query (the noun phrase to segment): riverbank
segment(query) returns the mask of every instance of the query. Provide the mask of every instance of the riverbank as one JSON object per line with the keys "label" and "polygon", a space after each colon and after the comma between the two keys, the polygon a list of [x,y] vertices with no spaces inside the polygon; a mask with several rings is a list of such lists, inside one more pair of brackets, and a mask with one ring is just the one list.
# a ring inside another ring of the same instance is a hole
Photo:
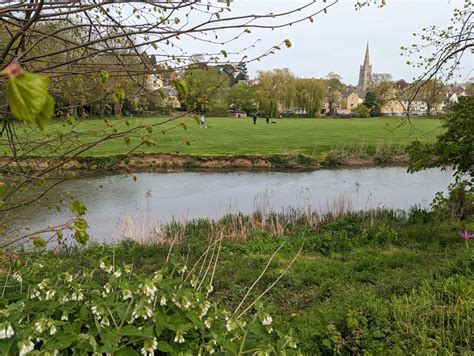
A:
{"label": "riverbank", "polygon": [[333,149],[328,152],[313,156],[298,154],[250,155],[220,156],[200,156],[192,155],[149,153],[133,154],[126,156],[112,156],[102,157],[98,156],[71,158],[47,157],[37,158],[31,157],[11,162],[10,158],[4,157],[0,159],[1,164],[8,164],[9,170],[13,171],[20,166],[25,170],[32,172],[43,171],[55,166],[60,162],[65,162],[51,172],[53,173],[75,174],[86,171],[102,171],[106,170],[129,173],[150,172],[182,171],[199,169],[200,170],[307,170],[342,168],[361,168],[395,166],[406,166],[409,162],[408,154],[404,148],[396,147],[380,147],[375,149],[359,148],[347,148]]}
{"label": "riverbank", "polygon": [[[6,285],[4,301],[15,301],[45,278],[64,272],[90,271],[93,276],[101,259],[107,265],[127,265],[141,278],[150,277],[165,264],[168,254],[175,261],[187,264],[189,269],[204,256],[220,254],[215,269],[200,268],[202,275],[212,273],[214,292],[209,297],[231,311],[235,309],[253,283],[258,281],[249,293],[248,301],[254,300],[271,286],[261,299],[271,313],[275,330],[284,330],[293,336],[303,354],[356,354],[361,353],[384,354],[429,354],[444,351],[458,354],[469,353],[473,348],[474,259],[471,251],[459,237],[460,224],[440,220],[432,213],[416,210],[406,213],[385,210],[362,213],[332,214],[319,218],[299,213],[264,216],[260,214],[228,216],[217,222],[203,219],[183,224],[169,224],[160,239],[139,242],[130,240],[113,245],[92,244],[84,249],[59,250],[48,253],[32,253],[23,257],[26,264],[16,263],[23,278],[22,290],[14,282],[4,283],[3,274],[0,283]],[[182,344],[169,342],[173,351],[178,352]],[[8,258],[2,258],[3,270],[8,272]],[[93,283],[104,283],[100,278]]]}

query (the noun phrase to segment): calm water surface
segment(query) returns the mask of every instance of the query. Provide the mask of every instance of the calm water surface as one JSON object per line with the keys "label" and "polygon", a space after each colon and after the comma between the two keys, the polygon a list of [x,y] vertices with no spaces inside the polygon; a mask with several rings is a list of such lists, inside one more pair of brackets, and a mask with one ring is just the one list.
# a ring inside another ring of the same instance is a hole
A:
{"label": "calm water surface", "polygon": [[[218,218],[227,213],[236,212],[248,213],[258,208],[271,208],[277,212],[289,207],[298,208],[310,208],[323,213],[342,200],[349,204],[351,210],[363,210],[381,207],[400,209],[407,209],[415,205],[427,208],[435,193],[439,191],[445,191],[452,178],[452,170],[443,171],[432,169],[414,174],[407,174],[405,168],[371,168],[369,169],[347,169],[292,173],[278,172],[242,172],[220,173],[197,172],[161,173],[146,173],[136,174],[136,181],[129,175],[110,175],[69,181],[60,187],[64,190],[71,191],[74,196],[85,203],[88,209],[86,218],[90,226],[90,234],[95,240],[112,241],[119,239],[122,235],[124,220],[130,218],[136,222],[146,220],[148,225],[156,225],[173,219],[182,220],[196,218]],[[29,229],[38,229],[61,223],[72,216],[65,208],[63,212],[52,212],[37,213],[28,219]]]}

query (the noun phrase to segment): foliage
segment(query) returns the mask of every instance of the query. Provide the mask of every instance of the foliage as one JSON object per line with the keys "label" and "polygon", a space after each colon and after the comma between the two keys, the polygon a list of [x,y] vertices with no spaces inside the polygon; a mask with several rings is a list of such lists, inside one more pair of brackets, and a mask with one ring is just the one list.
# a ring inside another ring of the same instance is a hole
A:
{"label": "foliage", "polygon": [[[19,259],[15,268],[14,257],[3,255],[0,283],[3,287],[4,302],[12,305],[23,299],[29,305],[44,305],[50,301],[26,300],[23,295],[37,289],[42,280],[59,281],[55,298],[64,291],[66,272],[74,277],[72,284],[83,286],[83,294],[97,287],[97,299],[102,300],[113,297],[122,304],[122,294],[114,284],[108,297],[103,299],[104,285],[119,282],[112,274],[120,269],[117,263],[109,273],[97,269],[97,261],[104,260],[104,269],[109,270],[112,260],[120,261],[121,281],[135,287],[153,279],[157,270],[166,271],[162,282],[156,283],[157,311],[164,310],[158,305],[162,293],[176,293],[178,286],[211,303],[209,314],[215,310],[234,310],[247,292],[247,287],[255,281],[277,248],[281,247],[261,279],[248,297],[254,299],[269,287],[288,265],[289,258],[303,249],[294,263],[263,299],[273,319],[273,328],[281,330],[293,330],[292,339],[297,341],[302,353],[310,355],[367,353],[380,354],[435,354],[442,349],[452,353],[469,354],[473,347],[471,332],[474,320],[472,313],[474,262],[471,249],[467,249],[450,223],[438,218],[433,212],[416,209],[409,212],[383,210],[319,217],[297,211],[261,216],[227,216],[218,222],[202,219],[169,225],[167,242],[175,241],[173,256],[187,260],[189,267],[199,259],[209,246],[209,240],[223,234],[224,238],[213,282],[214,292],[207,297],[190,286],[191,276],[185,284],[176,271],[171,278],[176,285],[164,285],[171,271],[183,265],[165,263],[169,250],[169,243],[141,245],[130,240],[113,246],[93,244],[85,249],[24,255],[28,263],[23,270]],[[174,343],[176,332],[166,327],[161,336],[176,352],[194,340],[193,336],[204,331],[191,329],[184,336],[186,344]],[[73,316],[81,314],[73,307],[68,322],[61,321],[62,306],[54,316],[57,334],[43,336],[52,339],[58,337],[60,330],[73,328]],[[195,325],[187,317],[193,310],[184,311],[171,304],[167,294],[168,312],[186,316],[186,322],[179,325]],[[153,324],[155,333],[157,322],[140,318],[133,322],[135,326]],[[134,293],[134,304],[143,296],[143,289]],[[90,328],[97,328],[94,316],[88,315]],[[17,270],[24,280],[22,285],[15,279]],[[223,319],[210,327],[226,327]],[[133,273],[126,275],[124,265],[130,265]],[[138,353],[144,342],[142,338],[135,346]],[[253,321],[253,316],[245,316],[247,325]],[[92,303],[83,308],[91,314]],[[100,343],[102,337],[98,334],[93,337]],[[47,287],[39,295],[46,297]],[[110,328],[116,328],[109,316]],[[16,338],[18,331],[12,323]]]}
{"label": "foliage", "polygon": [[317,116],[320,112],[322,107],[325,94],[325,86],[323,80],[312,79],[308,79],[298,78],[295,82],[295,96],[294,103],[295,107],[299,108],[304,110],[306,117],[312,118]]}
{"label": "foliage", "polygon": [[[168,265],[149,275],[139,275],[133,272],[131,266],[110,265],[102,261],[99,266],[89,270],[49,274],[39,262],[24,266],[15,271],[14,282],[26,287],[28,292],[10,301],[4,299],[1,303],[0,324],[0,351],[4,354],[27,354],[36,350],[45,354],[72,353],[79,355],[110,353],[117,355],[153,355],[156,350],[164,353],[207,354],[218,352],[240,354],[250,350],[262,353],[295,354],[296,343],[293,338],[273,329],[273,319],[259,303],[256,308],[256,313],[247,322],[208,299],[213,287],[208,283],[201,288],[201,281],[191,274],[187,274],[185,265],[176,263]],[[40,283],[34,283],[34,279],[43,277]]]}
{"label": "foliage", "polygon": [[[444,115],[442,118],[445,131],[438,136],[436,142],[432,143],[423,143],[416,141],[410,146],[409,151],[411,160],[409,170],[413,172],[423,169],[433,165],[440,167],[447,166],[452,166],[456,173],[460,175],[469,174],[472,180],[474,176],[474,150],[472,149],[474,140],[474,121],[471,116],[474,111],[474,97],[460,97],[458,103],[453,106],[451,111]],[[432,161],[432,157],[436,157],[436,162]]]}
{"label": "foliage", "polygon": [[295,76],[289,71],[291,70],[284,68],[286,69],[275,69],[271,71],[258,71],[256,81],[256,92],[259,110],[272,117],[276,117],[280,111],[286,111],[291,107],[295,88],[294,86]]}
{"label": "foliage", "polygon": [[48,94],[49,78],[41,75],[25,72],[17,63],[12,63],[3,70],[0,74],[8,77],[6,92],[6,98],[12,114],[18,120],[36,124],[39,128],[43,129],[52,116],[54,109],[54,100],[52,96]]}
{"label": "foliage", "polygon": [[231,108],[233,108],[241,112],[245,112],[248,114],[257,108],[255,90],[253,86],[248,84],[245,82],[240,82],[231,87],[228,98],[229,103]]}
{"label": "foliage", "polygon": [[331,72],[326,76],[326,100],[329,106],[329,114],[331,115],[335,113],[336,106],[340,101],[342,97],[342,92],[344,91],[345,87],[342,81],[342,77],[335,73]]}
{"label": "foliage", "polygon": [[180,98],[188,111],[193,111],[201,113],[208,112],[212,115],[219,115],[226,114],[228,109],[228,96],[230,81],[229,76],[221,71],[217,68],[210,67],[202,68],[188,69],[185,73],[183,79],[187,87],[187,91],[186,95],[180,95]]}
{"label": "foliage", "polygon": [[351,111],[359,118],[369,118],[370,116],[370,110],[367,106],[363,104],[360,104]]}
{"label": "foliage", "polygon": [[363,104],[364,105],[370,110],[370,115],[373,116],[377,116],[379,113],[381,108],[378,99],[377,101],[377,96],[374,92],[370,91],[368,91],[365,96]]}

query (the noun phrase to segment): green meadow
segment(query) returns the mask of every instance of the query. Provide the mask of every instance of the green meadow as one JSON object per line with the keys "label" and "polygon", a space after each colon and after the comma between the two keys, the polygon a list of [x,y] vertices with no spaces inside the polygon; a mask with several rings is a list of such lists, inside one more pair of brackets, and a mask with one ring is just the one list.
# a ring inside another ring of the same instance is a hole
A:
{"label": "green meadow", "polygon": [[[130,130],[138,126],[147,126],[151,133],[151,138],[157,143],[151,146],[143,145],[135,152],[154,153],[176,153],[188,155],[209,156],[302,154],[312,156],[337,148],[366,148],[382,146],[390,146],[405,147],[416,139],[426,142],[432,142],[441,131],[439,119],[412,118],[409,123],[400,118],[340,119],[271,119],[271,124],[266,124],[264,118],[259,118],[255,126],[250,118],[206,118],[206,128],[201,128],[193,118],[178,118],[171,121],[165,117],[153,117],[141,118],[137,117],[125,119],[108,119],[106,124],[103,119],[82,119],[74,124],[74,135],[76,142],[87,143],[94,142],[99,137],[97,132],[111,134],[115,131]],[[148,134],[146,128],[129,133],[128,145],[124,137],[106,140],[86,151],[81,155],[88,156],[108,156],[125,154],[133,147],[141,142],[144,134]],[[71,126],[63,122],[53,121],[44,132],[30,134],[32,138],[43,135],[65,134],[71,130]],[[19,130],[20,135],[26,135]]]}

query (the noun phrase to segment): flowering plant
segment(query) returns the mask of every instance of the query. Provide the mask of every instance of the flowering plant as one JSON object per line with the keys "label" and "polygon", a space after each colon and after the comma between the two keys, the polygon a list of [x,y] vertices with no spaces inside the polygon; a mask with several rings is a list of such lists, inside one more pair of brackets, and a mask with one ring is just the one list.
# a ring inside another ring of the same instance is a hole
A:
{"label": "flowering plant", "polygon": [[205,355],[215,353],[270,355],[275,354],[297,354],[297,346],[293,338],[273,329],[273,319],[261,305],[257,305],[255,314],[245,320],[227,311],[218,304],[207,299],[213,288],[210,284],[186,273],[186,266],[172,262],[150,276],[135,275],[130,266],[117,267],[101,261],[96,270],[73,273],[64,272],[44,278],[40,283],[28,285],[27,277],[16,272],[13,282],[27,287],[23,297],[10,301],[4,300],[0,302],[0,354],[15,354],[24,355],[36,353],[47,355],[63,354],[92,355],[108,354],[123,355],[185,354]]}

